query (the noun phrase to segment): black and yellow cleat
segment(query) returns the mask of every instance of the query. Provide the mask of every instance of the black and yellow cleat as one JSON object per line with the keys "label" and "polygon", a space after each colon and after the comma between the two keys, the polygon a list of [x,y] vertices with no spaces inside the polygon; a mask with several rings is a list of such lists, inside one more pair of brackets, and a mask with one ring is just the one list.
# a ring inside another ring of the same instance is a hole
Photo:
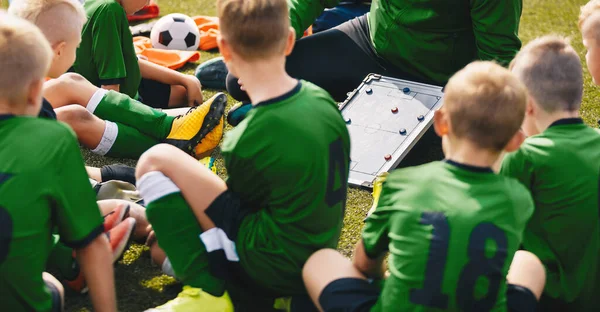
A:
{"label": "black and yellow cleat", "polygon": [[201,106],[191,108],[186,114],[176,117],[171,128],[171,130],[164,142],[175,146],[189,154],[197,158],[217,147],[223,135],[223,124],[225,107],[228,99],[224,93],[218,93],[206,101]]}

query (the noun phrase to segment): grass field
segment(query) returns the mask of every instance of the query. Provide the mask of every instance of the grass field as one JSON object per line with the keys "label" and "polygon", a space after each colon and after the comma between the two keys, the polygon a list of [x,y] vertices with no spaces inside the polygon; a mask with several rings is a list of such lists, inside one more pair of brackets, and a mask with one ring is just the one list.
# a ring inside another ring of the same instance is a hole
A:
{"label": "grass field", "polygon": [[[174,280],[161,274],[159,268],[151,266],[148,252],[142,245],[133,245],[122,261],[117,264],[115,270],[119,307],[120,311],[140,311],[163,303],[176,295],[179,289]],[[525,43],[538,36],[551,33],[570,37],[583,62],[585,53],[576,24],[579,8],[588,0],[524,0],[524,9],[521,22],[520,36]],[[345,220],[345,224],[338,248],[349,257],[362,229],[362,220],[372,201],[369,191],[355,189],[349,189]],[[215,0],[181,0],[173,1],[159,0],[162,15],[177,12],[193,15],[216,15]],[[581,113],[586,123],[594,126],[600,115],[600,107],[597,103],[600,89],[593,85],[584,63],[585,73],[585,93]],[[438,144],[421,144],[419,156],[411,158],[411,163],[424,162],[442,158]],[[91,311],[91,305],[88,297],[69,293],[66,299],[67,311]],[[99,166],[118,162],[135,166],[135,161],[98,157],[83,149],[87,165]],[[221,175],[226,175],[218,150],[214,155],[218,160],[217,164]],[[202,52],[201,62],[219,55],[216,52]],[[182,71],[192,74],[196,64],[188,64]],[[207,99],[215,91],[205,90],[204,94]],[[231,97],[229,105],[236,104]]]}

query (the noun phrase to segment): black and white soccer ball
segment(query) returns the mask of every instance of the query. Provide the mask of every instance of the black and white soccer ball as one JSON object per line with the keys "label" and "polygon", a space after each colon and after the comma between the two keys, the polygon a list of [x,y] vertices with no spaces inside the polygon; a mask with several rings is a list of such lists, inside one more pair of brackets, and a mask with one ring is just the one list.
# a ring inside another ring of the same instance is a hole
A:
{"label": "black and white soccer ball", "polygon": [[153,48],[173,50],[185,50],[194,51],[198,49],[200,38],[199,30],[193,19],[183,14],[177,13],[173,13],[163,17],[156,23],[152,29],[150,36]]}

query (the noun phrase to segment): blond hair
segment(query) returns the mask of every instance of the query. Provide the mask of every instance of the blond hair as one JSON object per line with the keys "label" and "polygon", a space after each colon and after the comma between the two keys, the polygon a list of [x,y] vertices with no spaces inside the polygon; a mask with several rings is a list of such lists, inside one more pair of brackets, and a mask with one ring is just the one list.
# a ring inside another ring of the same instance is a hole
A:
{"label": "blond hair", "polygon": [[86,14],[81,3],[75,0],[14,0],[9,7],[9,13],[27,20],[38,26],[52,46],[59,43],[68,41],[81,36],[82,29],[87,19]]}
{"label": "blond hair", "polygon": [[467,139],[481,148],[500,151],[504,148],[520,128],[524,118],[526,102],[526,90],[522,83],[506,69],[495,63],[487,61],[477,61],[470,64],[452,76],[445,88],[444,103],[444,110],[448,113],[453,134],[458,138]]}
{"label": "blond hair", "polygon": [[594,13],[599,11],[600,9],[600,0],[592,0],[580,8],[580,12],[578,24],[579,28],[583,31],[583,27],[584,25]]}
{"label": "blond hair", "polygon": [[577,111],[580,107],[583,94],[583,72],[579,57],[566,38],[555,36],[545,36],[536,39],[527,44],[516,56],[511,65],[512,71],[526,86],[530,95],[542,109],[550,113],[558,111]]}
{"label": "blond hair", "polygon": [[50,66],[52,52],[50,47],[40,30],[28,21],[12,16],[0,11],[0,99],[5,100],[12,104],[17,104],[27,92],[32,83],[44,78]]}
{"label": "blond hair", "polygon": [[286,0],[218,0],[217,7],[221,34],[225,40],[229,43],[233,50],[244,59],[251,60],[272,56],[283,53],[285,47],[290,25],[288,9]]}

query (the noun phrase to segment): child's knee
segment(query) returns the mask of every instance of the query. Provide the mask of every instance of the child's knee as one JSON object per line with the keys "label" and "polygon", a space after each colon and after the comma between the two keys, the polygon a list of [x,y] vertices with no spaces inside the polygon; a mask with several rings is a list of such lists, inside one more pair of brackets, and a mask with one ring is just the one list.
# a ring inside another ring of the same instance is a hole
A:
{"label": "child's knee", "polygon": [[335,259],[339,257],[343,257],[336,250],[332,249],[321,249],[312,254],[307,260],[303,268],[303,275],[310,274],[313,270],[322,268],[325,263],[328,263]]}
{"label": "child's knee", "polygon": [[81,106],[75,105],[69,105],[60,108],[56,110],[57,119],[66,123],[70,125],[74,130],[76,132],[87,124],[92,120],[93,116],[87,109]]}
{"label": "child's knee", "polygon": [[145,174],[152,171],[159,171],[160,165],[163,165],[170,157],[175,151],[180,151],[175,147],[168,144],[159,144],[152,147],[142,154],[139,159],[138,163],[136,167],[136,179],[138,180]]}

